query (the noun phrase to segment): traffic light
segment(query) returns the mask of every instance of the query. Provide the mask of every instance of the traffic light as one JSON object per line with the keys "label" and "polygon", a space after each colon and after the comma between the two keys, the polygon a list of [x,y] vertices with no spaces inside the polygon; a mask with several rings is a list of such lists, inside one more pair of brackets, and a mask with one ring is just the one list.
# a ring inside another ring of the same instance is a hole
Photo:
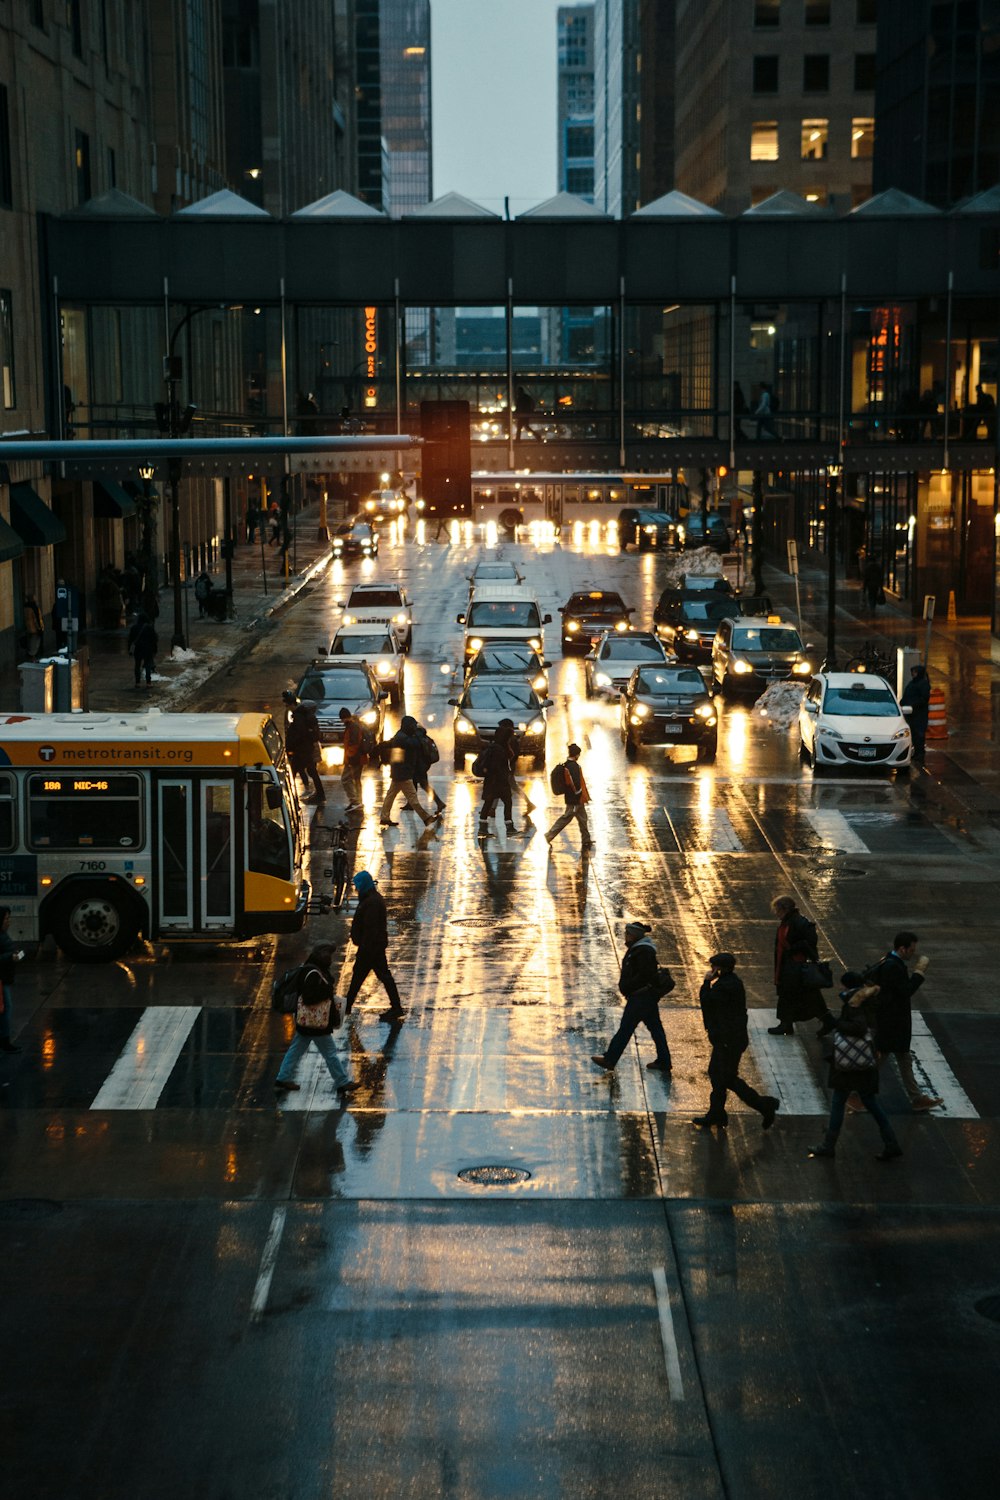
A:
{"label": "traffic light", "polygon": [[465,401],[421,401],[421,433],[424,440],[422,451],[422,486],[426,507],[425,516],[438,518],[465,517],[471,515],[471,453],[469,403]]}

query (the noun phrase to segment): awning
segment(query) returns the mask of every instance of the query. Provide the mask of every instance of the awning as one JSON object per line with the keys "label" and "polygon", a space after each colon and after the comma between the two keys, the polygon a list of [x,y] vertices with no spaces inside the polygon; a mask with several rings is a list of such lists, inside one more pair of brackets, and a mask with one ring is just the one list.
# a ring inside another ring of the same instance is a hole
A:
{"label": "awning", "polygon": [[11,486],[11,525],[23,542],[30,547],[44,547],[66,541],[66,532],[62,523],[28,483],[21,482]]}
{"label": "awning", "polygon": [[93,480],[93,508],[95,517],[106,519],[124,519],[135,515],[135,504],[133,499],[120,484],[110,478],[101,478]]}
{"label": "awning", "polygon": [[7,522],[0,518],[0,563],[12,561],[24,554],[24,545],[20,538]]}

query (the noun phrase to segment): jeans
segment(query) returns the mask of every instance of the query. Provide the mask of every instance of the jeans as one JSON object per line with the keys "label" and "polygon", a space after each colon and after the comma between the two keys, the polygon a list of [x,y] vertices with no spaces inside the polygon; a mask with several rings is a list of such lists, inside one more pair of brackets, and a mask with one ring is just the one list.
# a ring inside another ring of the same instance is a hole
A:
{"label": "jeans", "polygon": [[659,1011],[657,997],[642,997],[634,995],[627,999],[620,1026],[604,1052],[605,1062],[612,1067],[617,1063],[629,1041],[640,1024],[646,1027],[655,1044],[657,1061],[667,1068],[671,1067],[670,1052]]}
{"label": "jeans", "polygon": [[721,1122],[727,1121],[726,1095],[730,1091],[756,1111],[763,1113],[765,1106],[763,1097],[740,1077],[738,1071],[746,1045],[714,1042],[707,1071],[712,1086],[708,1114],[711,1119]]}
{"label": "jeans", "polygon": [[[886,1144],[895,1143],[895,1136],[888,1117],[881,1105],[876,1094],[858,1094],[857,1096],[876,1122],[883,1140]],[[832,1142],[838,1136],[843,1124],[847,1102],[851,1091],[835,1088],[832,1092],[831,1109],[827,1129],[827,1137]]]}
{"label": "jeans", "polygon": [[357,806],[361,801],[361,795],[359,769],[359,762],[355,759],[349,760],[345,758],[341,774],[341,784],[349,803]]}
{"label": "jeans", "polygon": [[281,1063],[277,1077],[278,1082],[290,1081],[300,1058],[306,1053],[310,1045],[314,1045],[323,1057],[335,1086],[339,1089],[347,1086],[349,1082],[348,1076],[342,1065],[334,1043],[332,1035],[307,1036],[296,1033]]}
{"label": "jeans", "polygon": [[393,779],[390,783],[381,808],[380,817],[381,821],[386,822],[390,820],[393,807],[400,796],[404,797],[407,805],[419,815],[425,825],[433,821],[432,817],[420,804],[413,781]]}
{"label": "jeans", "polygon": [[545,836],[547,841],[551,843],[557,835],[575,819],[579,823],[582,843],[582,848],[587,849],[593,846],[585,804],[580,802],[567,805],[565,812],[552,824]]}
{"label": "jeans", "polygon": [[385,950],[369,950],[359,949],[355,961],[351,979],[346,998],[345,1012],[349,1012],[366,978],[373,972],[383,985],[389,998],[390,1008],[396,1011],[403,1010],[397,986],[388,965]]}

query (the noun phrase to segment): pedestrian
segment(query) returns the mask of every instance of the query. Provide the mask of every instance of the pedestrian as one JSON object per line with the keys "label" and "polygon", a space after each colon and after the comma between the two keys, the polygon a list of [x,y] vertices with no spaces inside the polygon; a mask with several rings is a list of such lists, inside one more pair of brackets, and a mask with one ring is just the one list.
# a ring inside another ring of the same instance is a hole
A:
{"label": "pedestrian", "polygon": [[158,637],[154,627],[144,611],[140,610],[130,630],[127,640],[128,648],[134,658],[134,685],[137,690],[140,686],[140,678],[144,670],[147,688],[151,685],[153,669],[158,648]]}
{"label": "pedestrian", "polygon": [[267,512],[268,536],[268,544],[273,547],[278,544],[281,538],[281,511],[276,502],[272,501]]}
{"label": "pedestrian", "polygon": [[592,850],[594,846],[590,832],[586,806],[590,799],[582,769],[579,763],[581,747],[572,742],[568,747],[568,759],[559,767],[553,768],[552,783],[555,787],[558,771],[562,772],[563,786],[561,794],[565,799],[565,811],[551,826],[545,835],[546,844],[551,845],[555,837],[575,819],[579,824],[583,851]]}
{"label": "pedestrian", "polygon": [[0,1051],[11,1054],[19,1053],[22,1049],[12,1041],[12,988],[16,964],[25,958],[24,950],[17,950],[9,932],[11,910],[10,906],[0,906]]}
{"label": "pedestrian", "polygon": [[878,1099],[879,1075],[871,1031],[877,1016],[877,1003],[880,992],[878,984],[865,984],[860,974],[849,971],[842,976],[842,1012],[836,1024],[827,1085],[832,1091],[830,1115],[823,1141],[809,1152],[811,1158],[833,1158],[849,1097],[854,1093],[876,1122],[882,1138],[883,1149],[876,1159],[887,1162],[903,1154],[888,1118]]}
{"label": "pedestrian", "polygon": [[535,401],[523,386],[518,385],[516,389],[514,410],[516,423],[515,440],[521,440],[522,431],[526,428],[530,436],[537,439],[537,435],[531,426],[529,419],[535,409]]}
{"label": "pedestrian", "polygon": [[433,801],[436,811],[443,812],[446,803],[429,784],[429,771],[431,766],[438,763],[440,759],[440,751],[425,726],[418,723],[417,731],[420,743],[417,758],[417,772],[414,779],[415,788],[424,790]]}
{"label": "pedestrian", "polygon": [[359,1084],[352,1084],[337,1052],[332,1033],[341,1023],[339,997],[335,996],[331,967],[336,948],[330,944],[319,944],[312,950],[303,966],[299,981],[295,1020],[295,1035],[284,1056],[273,1086],[280,1091],[299,1091],[300,1085],[292,1077],[299,1060],[313,1044],[324,1059],[341,1101],[358,1088]]}
{"label": "pedestrian", "polygon": [[207,606],[213,590],[212,580],[208,572],[203,569],[196,578],[194,586],[195,597],[198,604],[199,618],[205,618],[207,611]]}
{"label": "pedestrian", "polygon": [[758,403],[753,413],[756,423],[756,436],[758,441],[763,439],[776,440],[779,436],[776,430],[774,422],[774,414],[777,409],[777,403],[770,383],[761,381],[759,389]]}
{"label": "pedestrian", "polygon": [[323,752],[315,708],[310,704],[299,700],[294,692],[287,690],[281,695],[288,708],[285,735],[285,747],[294,778],[298,778],[308,788],[311,782],[314,790],[302,799],[306,804],[325,805],[326,795],[318,767]]}
{"label": "pedestrian", "polygon": [[762,1116],[762,1125],[765,1132],[771,1128],[781,1102],[773,1096],[762,1096],[739,1076],[740,1061],[749,1044],[747,1025],[747,1005],[744,985],[735,972],[736,960],[732,953],[722,952],[712,956],[700,990],[700,1001],[704,1025],[712,1048],[707,1071],[711,1086],[708,1113],[692,1121],[698,1128],[727,1127],[728,1121],[726,1107],[727,1093],[731,1091]]}
{"label": "pedestrian", "polygon": [[994,397],[981,384],[977,384],[976,389],[977,398],[975,407],[978,417],[976,433],[978,434],[978,426],[980,422],[984,424],[986,429],[984,441],[995,442],[997,434],[997,405]]}
{"label": "pedestrian", "polygon": [[804,941],[794,941],[785,956],[778,982],[777,1026],[768,1030],[777,1035],[792,1035],[796,1021],[819,1020],[821,1025],[817,1035],[823,1038],[834,1028],[835,1017],[826,1005],[816,971],[817,965],[812,946]]}
{"label": "pedestrian", "polygon": [[924,1112],[943,1104],[940,1097],[924,1093],[914,1077],[910,1045],[912,1037],[912,997],[923,983],[929,960],[926,956],[917,957],[918,941],[917,933],[903,929],[895,935],[892,948],[882,961],[865,976],[868,982],[879,985],[874,1041],[880,1064],[889,1054],[895,1058],[904,1089],[914,1112]]}
{"label": "pedestrian", "polygon": [[346,812],[352,813],[362,806],[361,775],[365,760],[364,743],[364,729],[356,715],[345,706],[339,710],[339,716],[344,726],[343,749],[343,765],[341,775],[341,784],[347,798]]}
{"label": "pedestrian", "polygon": [[417,722],[411,715],[403,715],[399,731],[383,746],[383,755],[387,758],[390,768],[390,781],[380,812],[381,827],[399,826],[390,817],[398,797],[403,796],[407,805],[416,812],[426,826],[440,818],[440,809],[431,814],[425,810],[417,797],[415,779],[419,773],[421,749]]}
{"label": "pedestrian", "polygon": [[498,729],[509,731],[507,746],[510,770],[510,783],[512,799],[519,796],[523,802],[523,814],[526,821],[523,832],[534,832],[533,826],[527,824],[527,819],[531,812],[535,810],[535,805],[524,786],[516,778],[516,764],[521,751],[520,738],[517,734],[512,720],[505,718],[499,722]]}
{"label": "pedestrian", "polygon": [[639,921],[629,921],[624,928],[625,951],[622,960],[618,987],[626,1002],[619,1028],[602,1054],[593,1055],[591,1060],[602,1069],[613,1071],[627,1044],[640,1024],[645,1026],[653,1040],[656,1051],[656,1058],[646,1065],[648,1069],[670,1074],[672,1065],[669,1048],[659,1011],[659,999],[673,987],[672,978],[665,988],[666,970],[661,974],[655,947],[649,935],[651,927]]}
{"label": "pedestrian", "polygon": [[358,904],[352,921],[351,938],[357,949],[352,975],[345,1002],[345,1014],[349,1014],[363,983],[370,973],[374,973],[384,987],[389,999],[389,1008],[379,1013],[379,1020],[400,1024],[406,1013],[401,1002],[397,986],[387,962],[388,935],[386,902],[369,871],[359,871],[352,879],[358,894]]}
{"label": "pedestrian", "polygon": [[34,661],[38,659],[44,643],[44,621],[42,612],[33,593],[26,590],[23,600],[24,649],[29,660]]}
{"label": "pedestrian", "polygon": [[885,596],[882,578],[882,564],[880,559],[873,556],[866,562],[862,577],[862,587],[870,612],[875,615],[878,605],[885,602]]}
{"label": "pedestrian", "polygon": [[931,687],[927,670],[923,664],[918,664],[911,667],[910,682],[905,685],[900,701],[902,707],[910,707],[911,712],[908,718],[914,757],[920,760],[924,758],[929,715],[929,707]]}
{"label": "pedestrian", "polygon": [[748,404],[739,382],[733,382],[732,391],[732,405],[734,440],[738,442],[745,442],[747,438],[746,433],[742,425],[742,419],[750,415]]}
{"label": "pedestrian", "polygon": [[494,739],[486,744],[479,754],[477,764],[483,771],[482,803],[479,816],[478,838],[486,838],[489,834],[489,821],[500,802],[503,806],[506,832],[512,834],[516,833],[512,810],[511,768],[509,746],[513,733],[512,721],[507,721],[511,726],[498,725]]}
{"label": "pedestrian", "polygon": [[776,1026],[767,1029],[771,1035],[793,1035],[793,1023],[782,1016],[781,991],[783,971],[790,958],[792,946],[797,943],[805,944],[808,958],[818,961],[817,934],[815,924],[799,911],[793,897],[784,895],[775,898],[771,904],[771,910],[779,918],[774,940],[774,981],[779,998]]}

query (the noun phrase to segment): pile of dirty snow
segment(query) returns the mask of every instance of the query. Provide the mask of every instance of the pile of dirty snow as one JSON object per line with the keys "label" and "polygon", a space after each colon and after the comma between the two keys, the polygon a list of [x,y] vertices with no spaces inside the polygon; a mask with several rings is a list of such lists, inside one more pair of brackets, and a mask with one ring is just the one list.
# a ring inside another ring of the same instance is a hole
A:
{"label": "pile of dirty snow", "polygon": [[800,706],[807,684],[803,682],[787,681],[780,681],[769,684],[754,706],[754,714],[764,718],[770,726],[780,730],[788,730],[797,720]]}
{"label": "pile of dirty snow", "polygon": [[724,577],[724,572],[720,555],[717,551],[709,547],[702,547],[671,555],[667,560],[663,583],[665,588],[680,588],[682,575]]}

